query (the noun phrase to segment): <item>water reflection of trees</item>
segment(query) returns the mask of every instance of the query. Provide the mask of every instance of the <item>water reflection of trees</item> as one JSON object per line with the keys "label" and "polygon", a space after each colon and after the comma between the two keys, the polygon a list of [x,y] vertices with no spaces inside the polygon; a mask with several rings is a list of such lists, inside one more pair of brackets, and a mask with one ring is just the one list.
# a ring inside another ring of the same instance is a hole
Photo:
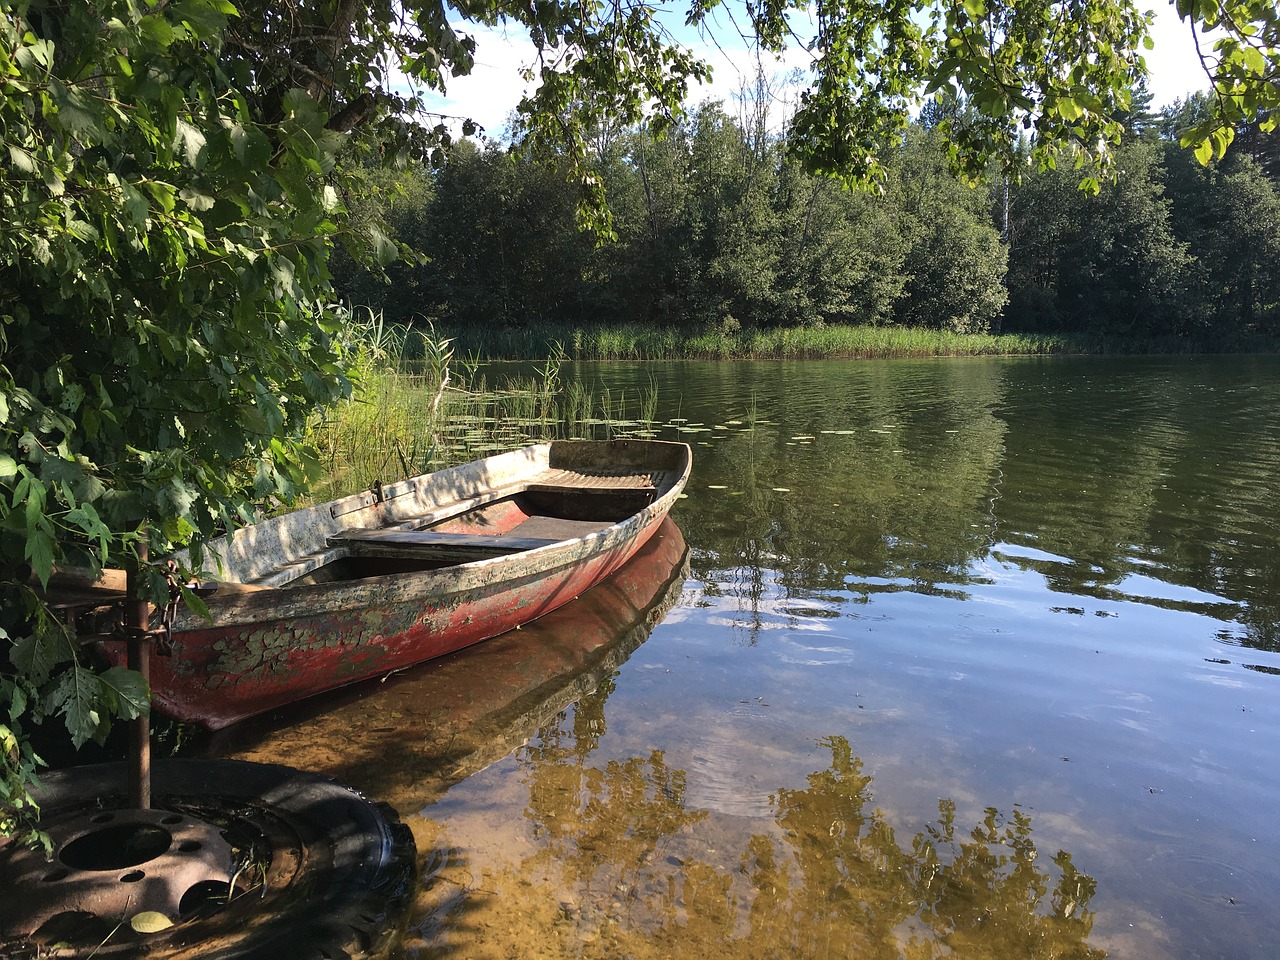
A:
{"label": "water reflection of trees", "polygon": [[[1106,600],[1136,599],[1158,606],[1189,610],[1240,623],[1243,634],[1233,638],[1247,646],[1280,653],[1280,555],[1273,547],[1280,530],[1280,489],[1273,483],[1280,467],[1273,359],[1236,358],[1222,361],[1113,360],[1011,365],[1007,375],[1009,394],[1022,400],[1005,413],[1011,452],[1005,466],[1008,489],[1028,491],[1023,497],[1006,497],[999,506],[1003,521],[1043,549],[1066,559],[1040,570],[1053,590]],[[1137,573],[1211,596],[1184,602],[1176,590],[1163,596],[1132,597],[1125,579]]]}
{"label": "water reflection of trees", "polygon": [[963,596],[974,577],[972,560],[991,544],[990,497],[1003,449],[1003,423],[996,414],[1003,395],[1000,366],[983,362],[945,367],[904,363],[891,369],[883,365],[832,367],[834,383],[772,366],[773,376],[751,384],[763,424],[717,434],[713,445],[697,449],[699,475],[729,486],[728,491],[699,494],[680,506],[694,537],[693,570],[712,594],[720,590],[739,600],[741,620],[752,635],[760,628],[762,600],[771,592],[787,599],[845,603],[883,591],[902,590]]}
{"label": "water reflection of trees", "polygon": [[981,958],[985,960],[1101,960],[1106,953],[1087,944],[1093,921],[1094,880],[1076,869],[1068,852],[1044,859],[1035,845],[1031,815],[1017,808],[1008,818],[992,807],[968,830],[958,824],[955,803],[941,801],[937,821],[903,842],[871,797],[872,778],[843,736],[824,739],[831,763],[809,775],[803,788],[781,788],[772,796],[773,822],[766,829],[744,830],[742,822],[715,823],[715,814],[687,809],[685,773],[668,765],[661,751],[592,766],[566,715],[520,758],[530,787],[526,815],[538,840],[534,851],[509,870],[484,880],[502,910],[536,912],[547,899],[570,911],[572,922],[540,930],[540,954],[584,956],[770,958]]}
{"label": "water reflection of trees", "polygon": [[793,935],[804,939],[796,945],[803,955],[819,955],[818,946],[843,933],[851,955],[933,957],[943,955],[1000,958],[1100,958],[1106,954],[1085,944],[1093,920],[1087,904],[1096,890],[1093,879],[1076,871],[1069,854],[1061,850],[1054,858],[1056,881],[1039,865],[1030,816],[1017,808],[1008,820],[995,808],[986,809],[983,820],[966,833],[957,829],[954,802],[941,800],[939,820],[901,846],[880,810],[869,809],[871,780],[843,737],[825,741],[833,756],[830,768],[810,775],[806,789],[778,791],[775,801],[777,821],[791,841],[800,885],[790,882]]}
{"label": "water reflection of trees", "polygon": [[[714,412],[697,407],[701,373],[684,372],[682,384],[658,387],[678,394],[682,416],[707,420],[743,415],[736,405],[749,395],[765,425],[716,432],[710,446],[697,447],[698,477],[731,489],[701,492],[682,504],[680,515],[693,532],[694,575],[740,599],[744,621],[757,626],[763,597],[849,601],[895,590],[963,597],[982,577],[980,561],[994,545],[1006,541],[1059,559],[1002,558],[1043,576],[1050,591],[1105,601],[1134,601],[1238,621],[1232,641],[1280,653],[1280,489],[1273,480],[1280,471],[1280,428],[1273,360],[1262,358],[1188,362],[1091,358],[1083,360],[865,364],[713,365],[717,378],[708,388]],[[1132,576],[1155,578],[1171,587],[1152,596],[1133,587]],[[1180,587],[1212,596],[1187,601]]]}

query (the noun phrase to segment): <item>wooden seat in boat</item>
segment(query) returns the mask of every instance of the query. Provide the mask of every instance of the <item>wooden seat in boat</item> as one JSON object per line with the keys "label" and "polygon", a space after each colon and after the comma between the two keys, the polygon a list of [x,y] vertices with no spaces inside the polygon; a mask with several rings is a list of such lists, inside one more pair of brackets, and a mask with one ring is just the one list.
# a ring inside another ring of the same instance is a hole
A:
{"label": "wooden seat in boat", "polygon": [[353,530],[329,538],[330,545],[344,547],[354,556],[377,557],[405,557],[463,562],[507,555],[553,544],[559,540],[533,537],[483,535],[395,529],[377,529],[373,530]]}
{"label": "wooden seat in boat", "polygon": [[526,485],[526,489],[552,491],[571,491],[584,494],[629,491],[655,492],[663,483],[666,475],[663,471],[639,473],[620,471],[597,471],[587,472],[556,468],[552,468],[531,478]]}
{"label": "wooden seat in boat", "polygon": [[481,534],[390,528],[351,530],[329,537],[328,542],[331,547],[345,547],[353,556],[384,557],[407,557],[464,562],[526,551],[587,535],[609,526],[609,522],[568,520],[559,518],[535,516],[529,518],[506,534]]}

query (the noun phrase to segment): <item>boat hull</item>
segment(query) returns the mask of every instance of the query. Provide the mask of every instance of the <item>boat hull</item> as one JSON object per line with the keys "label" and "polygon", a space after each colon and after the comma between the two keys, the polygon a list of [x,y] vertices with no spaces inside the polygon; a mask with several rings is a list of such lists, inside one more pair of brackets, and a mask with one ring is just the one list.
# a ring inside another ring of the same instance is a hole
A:
{"label": "boat hull", "polygon": [[183,631],[177,636],[172,656],[152,659],[151,678],[154,703],[165,715],[215,730],[299,699],[439,657],[516,628],[571,601],[622,566],[645,543],[656,526],[651,524],[628,542],[586,558],[573,559],[549,569],[441,595],[390,597],[383,578],[373,578],[362,590],[362,602],[314,616],[299,616],[250,624]]}
{"label": "boat hull", "polygon": [[[344,685],[390,673],[497,636],[563,606],[623,566],[650,539],[668,513],[688,475],[687,456],[650,505],[627,517],[591,533],[503,556],[381,576],[364,576],[338,583],[327,582],[209,596],[209,622],[186,611],[175,626],[172,654],[152,657],[150,676],[154,706],[169,717],[217,730],[247,718]],[[124,654],[117,644],[104,649],[107,658],[120,664]],[[337,514],[325,504],[316,515]]]}

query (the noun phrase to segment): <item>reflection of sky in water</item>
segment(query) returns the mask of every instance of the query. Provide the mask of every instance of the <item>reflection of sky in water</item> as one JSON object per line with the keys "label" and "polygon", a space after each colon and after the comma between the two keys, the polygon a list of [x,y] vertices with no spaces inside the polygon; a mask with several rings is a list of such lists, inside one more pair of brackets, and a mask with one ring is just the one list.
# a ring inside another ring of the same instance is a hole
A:
{"label": "reflection of sky in water", "polygon": [[1006,543],[1000,543],[991,548],[992,555],[999,559],[1007,558],[1014,561],[1023,560],[1032,560],[1055,563],[1068,564],[1072,562],[1067,558],[1025,546]]}
{"label": "reflection of sky in water", "polygon": [[1161,600],[1188,605],[1201,604],[1230,604],[1228,599],[1188,587],[1168,583],[1150,576],[1132,574],[1123,578],[1115,587],[1116,592],[1140,600]]}

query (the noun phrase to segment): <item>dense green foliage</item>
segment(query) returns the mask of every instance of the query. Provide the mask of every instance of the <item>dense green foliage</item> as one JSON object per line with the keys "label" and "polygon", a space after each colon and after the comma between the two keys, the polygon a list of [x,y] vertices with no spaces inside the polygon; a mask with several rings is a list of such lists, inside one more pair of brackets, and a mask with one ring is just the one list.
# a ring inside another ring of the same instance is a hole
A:
{"label": "dense green foliage", "polygon": [[739,326],[817,326],[829,323],[905,324],[968,332],[988,330],[1004,303],[1005,252],[991,222],[987,191],[966,186],[951,175],[939,134],[916,127],[890,163],[884,198],[844,190],[830,180],[807,173],[787,155],[781,139],[750,135],[718,105],[707,105],[658,141],[642,129],[613,137],[599,167],[613,213],[617,241],[597,246],[575,229],[575,197],[555,171],[519,152],[459,144],[429,186],[413,188],[430,199],[424,206],[395,208],[390,218],[399,235],[422,241],[430,262],[398,273],[396,282],[379,291],[355,273],[348,296],[381,310],[389,321],[407,322],[424,315],[454,332],[473,327],[600,322],[735,331]]}
{"label": "dense green foliage", "polygon": [[1178,338],[1205,343],[1236,344],[1252,336],[1276,337],[1280,327],[1280,181],[1268,176],[1246,149],[1231,149],[1223,160],[1201,166],[1177,144],[1178,135],[1204,113],[1202,97],[1172,109],[1116,153],[1116,179],[1095,197],[1080,193],[1073,178],[1051,170],[1028,176],[1010,192],[1009,328]]}
{"label": "dense green foliage", "polygon": [[[40,604],[32,587],[46,582],[55,562],[99,567],[126,562],[144,536],[161,549],[240,520],[251,502],[287,493],[301,481],[305,455],[296,438],[311,410],[345,391],[337,317],[321,303],[329,277],[324,262],[341,203],[331,172],[345,138],[326,127],[326,109],[302,89],[245,92],[254,83],[222,42],[232,8],[222,0],[192,0],[159,9],[119,0],[95,5],[4,2],[0,18],[0,123],[7,161],[0,171],[0,515],[1,636],[10,637],[9,661],[17,672],[0,678],[6,738],[24,722],[60,715],[76,743],[105,737],[113,716],[134,717],[147,706],[147,691],[136,675],[119,669],[98,676],[83,663],[69,631]],[[34,760],[15,746],[5,751],[4,795],[22,803],[20,784]],[[163,592],[163,576],[152,570],[153,589]]]}
{"label": "dense green foliage", "polygon": [[[420,202],[395,206],[390,217],[401,236],[431,254],[426,265],[397,267],[393,285],[380,287],[358,271],[342,278],[345,295],[403,324],[425,316],[456,334],[464,349],[497,343],[499,331],[554,330],[568,348],[575,327],[624,329],[635,345],[618,356],[668,356],[674,351],[643,331],[671,331],[686,355],[778,355],[786,347],[755,343],[776,328],[818,328],[851,324],[971,333],[999,330],[1071,335],[1092,348],[1122,340],[1141,348],[1234,347],[1280,335],[1280,188],[1244,145],[1271,141],[1243,135],[1223,160],[1201,165],[1176,142],[1204,114],[1203,96],[1156,117],[1139,112],[1125,119],[1134,136],[1116,151],[1114,173],[1095,194],[1080,189],[1078,170],[1029,168],[1019,180],[996,179],[992,189],[970,187],[952,175],[938,127],[947,110],[931,111],[909,129],[886,168],[883,197],[851,192],[805,171],[786,155],[785,142],[711,104],[655,142],[643,129],[611,137],[599,167],[614,213],[617,242],[594,246],[575,229],[573,194],[555,172],[518,151],[460,143],[438,174],[405,172],[401,180]],[[827,356],[898,352],[831,343]],[[551,341],[543,334],[517,353],[540,355]],[[511,337],[496,355],[511,354]],[[598,344],[589,355],[611,354]]]}

